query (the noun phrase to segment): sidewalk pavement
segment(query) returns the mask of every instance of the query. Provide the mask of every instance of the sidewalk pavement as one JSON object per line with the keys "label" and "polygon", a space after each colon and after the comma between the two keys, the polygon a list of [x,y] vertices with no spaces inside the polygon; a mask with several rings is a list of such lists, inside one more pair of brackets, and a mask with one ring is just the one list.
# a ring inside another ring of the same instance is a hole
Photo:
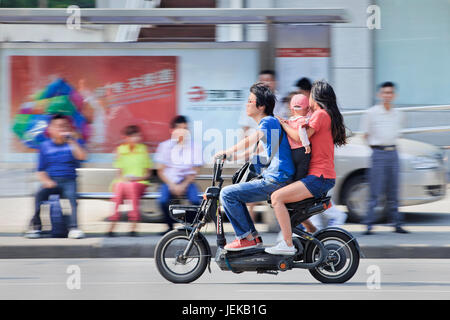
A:
{"label": "sidewalk pavement", "polygon": [[[23,258],[148,258],[153,257],[156,244],[162,236],[158,234],[167,228],[164,224],[152,223],[141,223],[138,228],[140,237],[128,237],[129,224],[124,222],[118,223],[117,229],[118,237],[110,238],[105,236],[109,224],[105,219],[111,214],[112,204],[106,201],[98,200],[79,200],[79,218],[80,228],[87,234],[85,239],[60,239],[52,238],[26,239],[22,235],[31,216],[33,205],[33,198],[2,198],[0,202],[0,259]],[[450,258],[450,220],[447,224],[439,225],[431,225],[427,223],[408,225],[405,228],[412,233],[406,234],[397,234],[392,232],[394,228],[384,225],[377,225],[374,229],[375,235],[363,235],[364,226],[355,224],[347,224],[342,227],[352,233],[358,241],[365,258]],[[444,200],[426,205],[404,208],[408,212],[421,212],[423,217],[425,212],[448,214],[450,219],[450,195]],[[277,233],[268,233],[266,224],[257,224],[257,229],[261,232],[265,245],[275,244]],[[216,244],[213,224],[208,224],[204,231],[214,253],[216,249]],[[233,239],[232,226],[228,223],[224,223],[228,241]]]}

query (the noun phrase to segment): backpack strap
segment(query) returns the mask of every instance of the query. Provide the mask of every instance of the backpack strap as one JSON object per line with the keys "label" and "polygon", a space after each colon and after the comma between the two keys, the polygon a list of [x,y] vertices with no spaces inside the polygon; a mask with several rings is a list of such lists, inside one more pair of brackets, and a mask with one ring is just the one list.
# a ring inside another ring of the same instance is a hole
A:
{"label": "backpack strap", "polygon": [[263,167],[268,167],[273,159],[276,153],[278,152],[281,145],[284,134],[284,129],[283,129],[280,124],[281,129],[281,133],[279,138],[279,142],[278,143],[272,151],[270,156],[269,159],[268,163]]}
{"label": "backpack strap", "polygon": [[[269,158],[268,164],[264,166],[266,168],[271,165],[270,164],[275,155],[278,151],[281,145],[284,134],[284,130],[280,124],[281,132],[279,139],[279,143],[276,146],[274,150],[272,150],[271,155]],[[261,179],[262,177],[262,173],[264,172],[262,172],[254,179]]]}

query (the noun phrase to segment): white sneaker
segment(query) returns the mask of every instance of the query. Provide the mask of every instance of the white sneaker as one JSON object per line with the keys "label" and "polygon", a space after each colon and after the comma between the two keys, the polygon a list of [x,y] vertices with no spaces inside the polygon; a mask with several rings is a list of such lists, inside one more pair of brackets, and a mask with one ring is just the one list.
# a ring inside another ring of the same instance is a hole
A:
{"label": "white sneaker", "polygon": [[26,232],[24,236],[26,237],[24,238],[32,239],[36,239],[41,237],[41,231],[39,230],[30,230]]}
{"label": "white sneaker", "polygon": [[68,238],[75,239],[79,239],[84,238],[85,235],[84,235],[83,231],[82,231],[78,229],[71,229],[68,234]]}
{"label": "white sneaker", "polygon": [[265,252],[275,255],[287,255],[292,256],[290,255],[295,255],[296,251],[295,246],[288,246],[285,241],[286,240],[281,240],[281,241],[277,243],[277,245],[267,248],[265,248]]}

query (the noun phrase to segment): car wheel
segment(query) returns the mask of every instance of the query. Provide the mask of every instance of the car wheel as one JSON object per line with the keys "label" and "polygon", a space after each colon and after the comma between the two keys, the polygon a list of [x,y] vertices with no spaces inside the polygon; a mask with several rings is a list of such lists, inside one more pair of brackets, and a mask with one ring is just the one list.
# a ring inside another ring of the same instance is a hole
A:
{"label": "car wheel", "polygon": [[[367,214],[367,206],[370,186],[366,178],[363,174],[361,174],[351,178],[345,183],[343,193],[343,204],[346,205],[348,212],[348,220],[352,222],[363,223]],[[386,202],[384,194],[379,200],[374,212],[375,216],[374,222],[378,223],[386,221]]]}

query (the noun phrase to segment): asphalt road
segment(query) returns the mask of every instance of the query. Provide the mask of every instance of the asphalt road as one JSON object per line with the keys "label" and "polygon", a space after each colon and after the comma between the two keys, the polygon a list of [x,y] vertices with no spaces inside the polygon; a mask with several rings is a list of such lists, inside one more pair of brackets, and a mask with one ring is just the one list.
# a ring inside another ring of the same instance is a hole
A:
{"label": "asphalt road", "polygon": [[16,260],[0,260],[0,299],[123,299],[216,300],[240,300],[244,299],[257,300],[309,300],[344,299],[349,300],[362,299],[366,300],[391,299],[450,299],[450,260],[440,259],[362,259],[356,275],[347,283],[338,285],[325,285],[318,282],[305,270],[294,270],[276,275],[259,275],[255,273],[244,273],[237,275],[227,272],[220,271],[216,265],[212,263],[212,274],[206,272],[200,279],[190,284],[172,284],[161,277],[156,268],[154,259],[20,259]]}

